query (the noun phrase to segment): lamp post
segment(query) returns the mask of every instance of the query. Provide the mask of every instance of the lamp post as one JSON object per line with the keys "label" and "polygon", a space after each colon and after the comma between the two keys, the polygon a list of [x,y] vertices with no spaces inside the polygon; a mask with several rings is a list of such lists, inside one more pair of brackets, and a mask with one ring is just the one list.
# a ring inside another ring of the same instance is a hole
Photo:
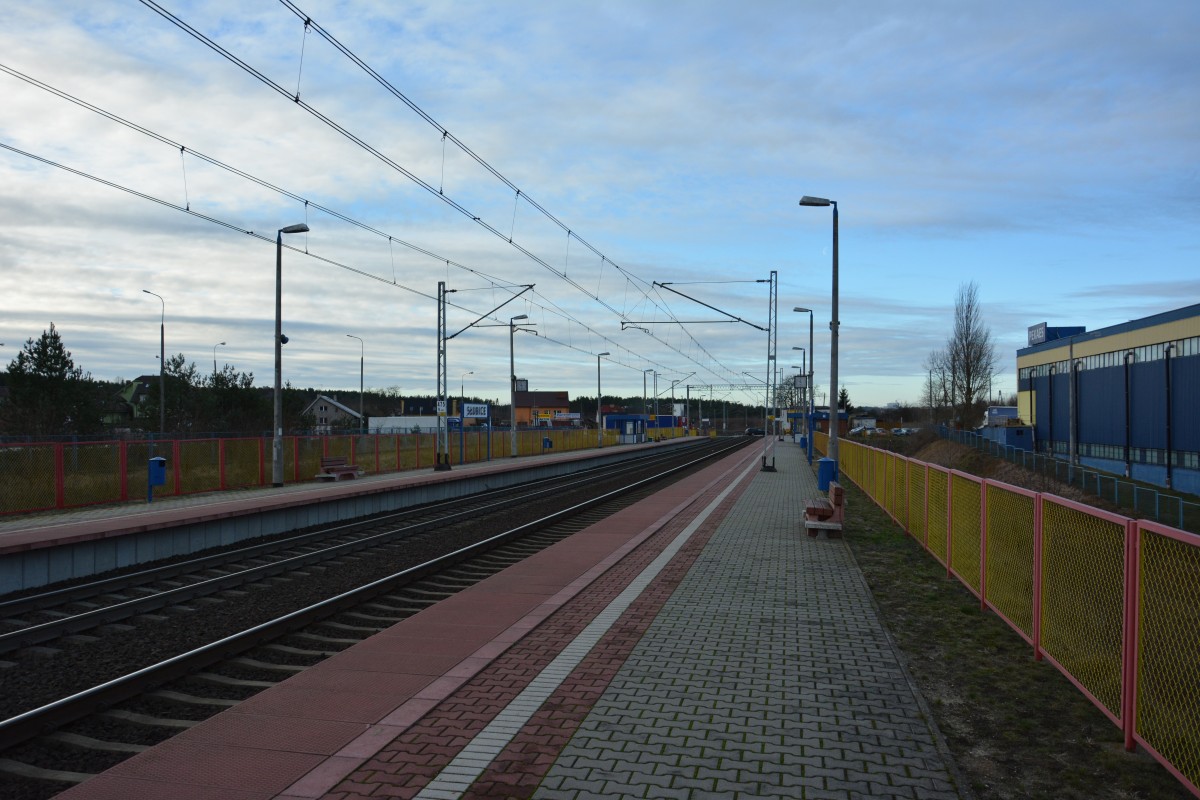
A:
{"label": "lamp post", "polygon": [[598,448],[602,448],[603,442],[602,407],[601,380],[601,357],[608,356],[611,354],[608,351],[597,354],[597,413],[596,417],[598,436]]}
{"label": "lamp post", "polygon": [[643,416],[647,418],[644,422],[645,427],[644,432],[644,441],[648,439],[648,423],[649,409],[647,395],[646,377],[647,373],[654,372],[653,368],[648,368],[643,370]]}
{"label": "lamp post", "polygon": [[528,318],[526,314],[510,317],[509,325],[510,329],[510,446],[510,457],[517,457],[517,427],[515,397],[515,385],[516,379],[515,370],[514,347],[515,321]]}
{"label": "lamp post", "polygon": [[272,486],[279,487],[283,485],[283,463],[282,440],[283,422],[282,399],[282,345],[286,340],[282,333],[281,313],[282,301],[282,235],[308,232],[310,227],[300,222],[277,230],[277,256],[276,261],[274,363],[273,428],[272,455]]}
{"label": "lamp post", "polygon": [[365,350],[365,344],[362,338],[355,335],[347,334],[347,338],[352,338],[357,339],[360,343],[360,401],[359,405],[360,425],[360,433],[363,432],[365,420],[363,412],[364,382]]}
{"label": "lamp post", "polygon": [[159,299],[162,306],[160,324],[160,435],[165,434],[165,301],[162,296],[148,290],[143,289],[142,291]]}
{"label": "lamp post", "polygon": [[459,407],[460,431],[463,427],[464,415],[465,387],[465,377],[469,375],[474,375],[473,370],[460,374],[460,403]]}
{"label": "lamp post", "polygon": [[814,356],[808,360],[808,387],[807,391],[809,403],[808,413],[806,421],[806,431],[807,435],[806,446],[807,457],[810,467],[812,463],[813,447],[813,417],[815,413],[815,385],[813,379],[815,364],[815,352],[813,338],[813,330],[814,314],[812,309],[801,307],[794,307],[793,311],[799,313],[808,313],[810,317],[810,324],[808,352]]}
{"label": "lamp post", "polygon": [[653,372],[653,393],[654,401],[653,405],[656,436],[658,436],[659,405],[658,401],[659,393],[657,387],[657,379],[659,375],[655,369]]}
{"label": "lamp post", "polygon": [[800,206],[832,207],[832,287],[830,331],[831,335],[830,358],[831,358],[829,395],[831,399],[831,419],[827,457],[833,461],[832,480],[836,480],[838,476],[838,429],[840,422],[836,407],[839,394],[838,385],[838,331],[840,323],[838,316],[838,210],[836,201],[817,197],[803,196],[799,202]]}
{"label": "lamp post", "polygon": [[[793,351],[800,351],[802,354],[802,363],[799,368],[801,371],[801,375],[805,377],[806,384],[804,393],[801,399],[802,408],[807,406],[808,387],[807,384],[807,352],[805,347],[792,346]],[[795,369],[797,367],[793,364],[791,368]]]}
{"label": "lamp post", "polygon": [[213,371],[214,379],[217,373],[216,352],[216,348],[219,346],[225,346],[227,342],[219,342],[213,346]]}

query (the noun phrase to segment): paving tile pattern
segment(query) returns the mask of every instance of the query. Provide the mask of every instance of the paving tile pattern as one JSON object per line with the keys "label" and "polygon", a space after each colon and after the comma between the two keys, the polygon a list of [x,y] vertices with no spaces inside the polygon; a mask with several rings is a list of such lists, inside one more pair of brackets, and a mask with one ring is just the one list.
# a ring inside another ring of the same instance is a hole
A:
{"label": "paving tile pattern", "polygon": [[[368,797],[413,798],[564,649],[687,525],[688,519],[675,519],[485,669],[326,795],[327,800],[357,800]],[[700,527],[685,547],[530,720],[464,796],[472,798],[529,797],[654,619],[657,612],[682,580],[715,529],[715,521]],[[736,492],[723,502],[712,518],[719,519],[736,501]],[[715,496],[722,487],[714,487],[707,497]]]}
{"label": "paving tile pattern", "polygon": [[[812,473],[794,448],[781,447],[779,472],[758,474],[654,620],[532,796],[543,800],[595,798],[920,798],[924,800],[960,800],[952,770],[875,610],[866,585],[843,541],[808,538],[799,524],[804,497],[817,493]],[[482,793],[478,797],[530,796],[521,791]]]}

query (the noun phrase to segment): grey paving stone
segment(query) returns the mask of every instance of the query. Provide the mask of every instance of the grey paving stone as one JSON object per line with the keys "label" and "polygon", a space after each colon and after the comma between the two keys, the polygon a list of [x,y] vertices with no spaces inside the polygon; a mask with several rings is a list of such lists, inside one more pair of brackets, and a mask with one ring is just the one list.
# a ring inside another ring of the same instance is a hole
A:
{"label": "grey paving stone", "polygon": [[659,781],[647,797],[765,796],[844,799],[854,796],[957,798],[951,770],[874,609],[870,595],[843,540],[810,540],[800,526],[803,498],[817,494],[815,476],[795,444],[780,441],[775,450],[777,473],[757,472],[616,677],[550,771],[544,791],[567,791],[571,785],[548,780],[558,774],[574,776],[589,756],[630,777],[607,788],[650,786],[647,775],[670,781],[670,795]]}

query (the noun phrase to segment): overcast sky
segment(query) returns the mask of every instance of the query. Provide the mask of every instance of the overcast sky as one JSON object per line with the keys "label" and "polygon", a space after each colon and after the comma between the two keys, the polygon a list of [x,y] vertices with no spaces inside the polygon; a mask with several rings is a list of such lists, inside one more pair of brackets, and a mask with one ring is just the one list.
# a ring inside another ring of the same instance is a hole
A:
{"label": "overcast sky", "polygon": [[[425,394],[436,390],[437,281],[449,287],[449,392],[507,401],[508,318],[525,313],[534,327],[515,336],[516,373],[534,389],[594,396],[601,351],[604,393],[641,394],[644,370],[657,370],[662,395],[762,381],[767,363],[771,274],[778,272],[778,365],[789,374],[809,342],[807,307],[815,309],[816,382],[828,391],[831,263],[831,209],[799,207],[802,194],[836,199],[840,210],[840,378],[856,405],[920,401],[926,356],[947,340],[958,286],[975,280],[1000,357],[996,389],[1015,390],[1015,354],[1032,324],[1105,326],[1200,302],[1200,4],[1194,0],[1016,2],[455,2],[213,1],[161,0],[161,7],[262,77],[254,76],[142,2],[1,3],[0,64],[44,86],[0,72],[0,145],[0,176],[0,354],[4,362],[54,322],[78,365],[104,380],[158,373],[159,321],[165,299],[166,349],[211,372],[214,357],[271,385],[276,229],[305,221],[312,232],[288,237],[283,269],[284,377],[297,387],[357,391],[361,351],[367,387]],[[140,127],[135,131],[47,91],[45,85]],[[305,15],[346,49],[303,27]],[[470,328],[529,283],[536,287]],[[652,285],[666,282],[695,301]]]}

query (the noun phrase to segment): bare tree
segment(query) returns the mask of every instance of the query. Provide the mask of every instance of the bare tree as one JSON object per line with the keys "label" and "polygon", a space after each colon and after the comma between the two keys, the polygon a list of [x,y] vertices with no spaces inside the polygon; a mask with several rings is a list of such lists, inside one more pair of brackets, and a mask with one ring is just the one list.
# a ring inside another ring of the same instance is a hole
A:
{"label": "bare tree", "polygon": [[975,411],[976,404],[986,398],[997,361],[991,329],[984,325],[977,284],[970,282],[960,285],[956,299],[953,330],[942,354],[944,372],[948,375],[950,389],[949,404],[954,407],[958,425],[967,425]]}

